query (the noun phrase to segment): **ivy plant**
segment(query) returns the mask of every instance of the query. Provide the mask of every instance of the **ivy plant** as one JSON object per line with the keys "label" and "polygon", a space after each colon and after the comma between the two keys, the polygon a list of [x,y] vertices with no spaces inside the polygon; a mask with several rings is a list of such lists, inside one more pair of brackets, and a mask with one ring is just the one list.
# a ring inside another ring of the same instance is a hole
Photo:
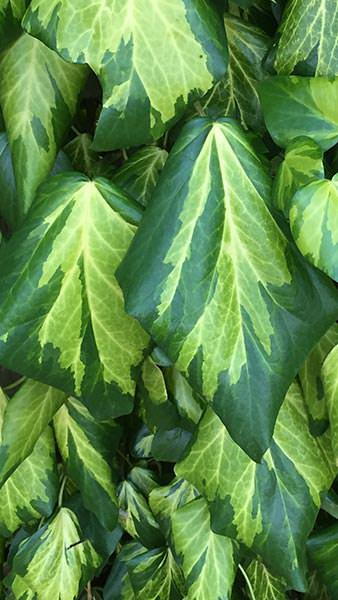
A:
{"label": "ivy plant", "polygon": [[331,0],[0,0],[0,598],[13,600],[338,600],[338,7]]}

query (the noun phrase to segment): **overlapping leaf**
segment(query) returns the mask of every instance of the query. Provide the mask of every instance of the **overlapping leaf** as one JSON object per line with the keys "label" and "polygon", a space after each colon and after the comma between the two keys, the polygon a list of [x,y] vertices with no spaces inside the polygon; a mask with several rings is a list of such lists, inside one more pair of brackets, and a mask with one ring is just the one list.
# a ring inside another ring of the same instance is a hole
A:
{"label": "overlapping leaf", "polygon": [[258,83],[265,77],[262,63],[272,41],[262,30],[231,15],[226,15],[224,20],[229,50],[229,67],[225,82],[228,96],[223,115],[228,116],[234,116],[234,111],[238,110],[240,120],[242,124],[260,130],[264,128],[264,123],[261,111],[257,88]]}
{"label": "overlapping leaf", "polygon": [[155,548],[164,544],[164,540],[158,525],[144,497],[130,481],[124,481],[120,487],[119,494],[120,522],[121,526],[134,538],[139,541],[148,548]]}
{"label": "overlapping leaf", "polygon": [[253,560],[246,571],[254,594],[255,600],[287,600],[285,582],[280,578],[275,577],[268,571],[263,563],[258,560]]}
{"label": "overlapping leaf", "polygon": [[290,210],[289,214],[291,230],[296,243],[303,255],[314,265],[325,272],[334,280],[338,282],[338,175],[335,175],[332,180],[325,179],[312,182],[297,191],[290,201]]}
{"label": "overlapping leaf", "polygon": [[277,171],[273,186],[273,201],[276,207],[283,212],[288,219],[289,217],[289,207],[290,201],[297,190],[312,181],[324,178],[323,152],[319,146],[312,139],[304,137],[296,139],[287,146],[284,158]]}
{"label": "overlapping leaf", "polygon": [[87,509],[93,511],[105,529],[112,530],[116,526],[118,514],[116,493],[111,465],[115,451],[119,441],[120,429],[116,424],[110,422],[102,423],[94,419],[82,403],[74,399],[70,399],[59,410],[54,419],[54,424],[58,446],[68,474],[77,485],[81,492],[84,505]]}
{"label": "overlapping leaf", "polygon": [[102,416],[130,413],[135,387],[136,368],[141,361],[149,339],[138,323],[125,313],[122,295],[114,274],[135,232],[134,221],[140,217],[138,206],[128,199],[106,180],[100,179],[93,182],[79,174],[66,174],[52,177],[42,188],[33,210],[20,231],[13,235],[0,257],[2,277],[2,294],[0,300],[1,326],[0,363],[63,389],[71,395],[82,396],[92,411]]}
{"label": "overlapping leaf", "polygon": [[[315,567],[318,579],[325,587],[328,593],[330,600],[336,598],[338,593],[338,571],[337,567],[338,561],[338,525],[334,525],[323,529],[312,535],[307,544],[310,560],[313,567]],[[325,595],[323,592],[323,597],[325,600]]]}
{"label": "overlapping leaf", "polygon": [[88,63],[99,77],[103,88],[103,108],[98,124],[94,141],[96,149],[105,150],[138,145],[160,137],[171,122],[181,115],[188,102],[208,91],[216,80],[224,74],[226,66],[226,43],[220,20],[211,3],[192,0],[173,0],[169,3],[165,0],[146,0],[142,2],[113,0],[108,4],[103,0],[96,0],[88,6],[87,0],[82,0],[75,5],[69,0],[61,3],[57,0],[33,0],[25,16],[24,25],[31,34],[38,37],[61,54],[67,60],[80,63]]}
{"label": "overlapping leaf", "polygon": [[149,550],[139,545],[138,553],[128,560],[127,565],[128,572],[134,592],[136,600],[143,600],[145,597],[148,600],[179,600],[183,598],[184,584],[183,576],[179,567],[176,562],[170,549],[168,548],[160,548]]}
{"label": "overlapping leaf", "polygon": [[[241,129],[233,121],[224,119],[212,123],[207,119],[198,119],[189,123],[181,134],[165,166],[150,205],[118,273],[129,313],[136,316],[170,358],[188,378],[193,388],[207,400],[225,423],[234,439],[255,459],[260,459],[270,442],[277,413],[289,385],[307,353],[338,315],[338,302],[336,293],[329,282],[303,261],[282,232],[269,211],[271,183],[263,165]],[[314,323],[309,331],[308,322]]]}
{"label": "overlapping leaf", "polygon": [[38,40],[24,33],[1,57],[0,64],[1,87],[0,92],[0,101],[10,145],[17,188],[16,215],[18,222],[22,220],[29,208],[38,187],[50,172],[54,164],[57,152],[61,145],[65,134],[70,125],[76,107],[78,96],[87,74],[86,67],[68,64]]}
{"label": "overlapping leaf", "polygon": [[65,395],[59,390],[32,380],[27,380],[18,391],[6,404],[1,425],[0,464],[0,483],[3,483],[6,479],[31,453],[36,443],[65,399]]}
{"label": "overlapping leaf", "polygon": [[150,494],[149,499],[149,503],[153,513],[160,525],[162,530],[168,539],[171,530],[172,518],[176,511],[199,496],[199,492],[188,482],[181,478],[176,478],[168,485],[155,488]]}
{"label": "overlapping leaf", "polygon": [[163,168],[168,156],[167,151],[155,145],[151,145],[143,148],[131,156],[128,160],[116,173],[113,178],[114,183],[117,185],[142,205],[146,206],[156,186],[160,173]]}
{"label": "overlapping leaf", "polygon": [[338,79],[322,77],[318,78],[292,76],[288,77],[281,76],[268,78],[260,84],[260,96],[264,116],[267,127],[275,142],[282,147],[286,147],[295,139],[302,136],[306,136],[311,138],[320,145],[323,150],[327,150],[336,144],[338,140],[338,120],[336,108],[338,100]]}
{"label": "overlapping leaf", "polygon": [[89,541],[83,541],[76,516],[73,512],[65,508],[61,508],[51,522],[43,526],[32,536],[23,541],[14,558],[11,575],[12,587],[17,600],[27,600],[38,598],[42,600],[75,600],[81,588],[90,578],[100,564],[100,558],[93,548]]}
{"label": "overlapping leaf", "polygon": [[54,437],[50,428],[45,430],[36,443],[32,452],[19,466],[0,488],[0,532],[4,537],[13,533],[24,523],[44,517],[49,517],[53,510],[57,499],[58,489],[58,478],[56,470]]}
{"label": "overlapping leaf", "polygon": [[327,404],[324,392],[323,383],[321,375],[323,363],[327,356],[338,342],[338,324],[334,323],[329,329],[308,355],[306,360],[300,370],[298,376],[311,421],[311,429],[314,435],[324,432],[327,426],[328,418]]}
{"label": "overlapping leaf", "polygon": [[2,0],[0,7],[0,51],[4,50],[8,44],[20,36],[21,32],[20,22],[25,13],[27,4],[27,0]]}
{"label": "overlapping leaf", "polygon": [[292,588],[305,592],[306,582],[305,542],[314,524],[320,505],[322,492],[329,489],[336,473],[328,434],[314,438],[310,433],[306,407],[298,386],[293,383],[282,406],[276,425],[274,439],[269,450],[265,454],[261,464],[254,463],[232,440],[218,417],[209,408],[200,424],[197,436],[187,457],[176,466],[176,474],[191,482],[208,500],[211,513],[211,526],[214,531],[236,539],[259,554],[268,568],[276,575],[283,577]]}
{"label": "overlapping leaf", "polygon": [[333,76],[338,75],[338,8],[337,3],[330,0],[288,0],[280,27],[281,36],[279,41],[275,65],[278,73],[290,74],[298,63],[308,58],[310,54],[316,52],[316,75]]}
{"label": "overlapping leaf", "polygon": [[182,507],[172,515],[172,531],[174,547],[183,571],[185,578],[187,593],[186,600],[227,600],[230,596],[236,570],[236,562],[233,541],[224,536],[214,533],[210,527],[210,517],[207,504],[204,499],[200,498]]}
{"label": "overlapping leaf", "polygon": [[322,367],[322,378],[325,394],[331,428],[331,432],[333,449],[337,466],[338,464],[338,345],[336,345],[327,356]]}

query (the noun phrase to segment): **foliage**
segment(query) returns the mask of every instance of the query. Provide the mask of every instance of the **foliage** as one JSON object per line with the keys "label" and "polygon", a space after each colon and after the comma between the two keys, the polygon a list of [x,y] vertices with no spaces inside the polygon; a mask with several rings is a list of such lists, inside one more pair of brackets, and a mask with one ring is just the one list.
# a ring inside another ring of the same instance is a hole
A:
{"label": "foliage", "polygon": [[9,600],[337,600],[338,590],[338,135],[338,9],[333,0],[69,0],[0,0],[0,229],[0,597]]}

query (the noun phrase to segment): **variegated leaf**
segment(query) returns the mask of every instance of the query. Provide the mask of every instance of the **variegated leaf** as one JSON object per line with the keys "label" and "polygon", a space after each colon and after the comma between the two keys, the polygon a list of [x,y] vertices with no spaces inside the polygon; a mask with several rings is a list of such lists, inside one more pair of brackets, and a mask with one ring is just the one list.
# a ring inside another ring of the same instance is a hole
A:
{"label": "variegated leaf", "polygon": [[338,75],[338,6],[335,1],[329,0],[288,0],[280,27],[280,36],[275,64],[277,73],[290,74],[298,63],[308,58],[311,53],[316,52],[317,57],[315,75],[320,76],[333,76]]}
{"label": "variegated leaf", "polygon": [[76,108],[78,96],[87,75],[87,69],[82,66],[68,64],[38,40],[24,33],[0,58],[0,74],[1,80],[0,101],[10,145],[17,188],[17,221],[21,222],[26,214],[34,198],[37,188],[48,175],[54,164],[57,152],[69,127]]}
{"label": "variegated leaf", "polygon": [[12,569],[10,577],[14,584],[16,600],[28,600],[37,598],[41,600],[75,600],[81,588],[91,577],[102,561],[89,541],[83,541],[77,518],[73,512],[66,508],[61,508],[51,522],[43,526],[33,535],[23,541],[14,557]]}
{"label": "variegated leaf", "polygon": [[95,414],[103,417],[114,416],[130,412],[134,395],[137,366],[141,363],[148,338],[137,322],[126,314],[121,291],[114,276],[114,272],[124,255],[135,231],[135,223],[140,217],[138,205],[129,200],[115,187],[103,178],[92,182],[81,174],[69,173],[52,177],[41,189],[33,210],[22,228],[14,234],[0,256],[2,287],[0,294],[0,362],[10,368],[20,368],[21,372],[62,389],[70,395],[81,396]]}
{"label": "variegated leaf", "polygon": [[199,498],[178,509],[172,516],[172,532],[174,548],[185,577],[187,591],[186,600],[229,600],[236,572],[236,560],[233,541],[227,537],[214,533],[210,527],[210,517],[208,507],[204,499]]}
{"label": "variegated leaf", "polygon": [[120,428],[110,421],[101,423],[93,418],[84,405],[76,399],[70,398],[59,410],[54,418],[54,426],[59,449],[68,474],[80,489],[84,505],[89,510],[93,512],[104,527],[109,530],[113,530],[117,524],[118,510],[114,478],[111,466],[114,454],[120,438]]}
{"label": "variegated leaf", "polygon": [[248,577],[253,591],[255,600],[287,600],[286,591],[287,587],[283,579],[272,575],[261,561],[257,560],[253,560],[250,564],[246,571]]}
{"label": "variegated leaf", "polygon": [[325,397],[321,373],[323,363],[329,353],[338,342],[338,324],[334,323],[311,351],[301,368],[298,375],[304,398],[310,416],[311,430],[314,435],[324,432],[327,427],[328,417],[327,405]]}
{"label": "variegated leaf", "polygon": [[131,197],[145,207],[148,203],[156,186],[160,173],[163,168],[168,156],[167,151],[155,145],[150,145],[139,150],[129,158],[127,162],[115,173],[112,179],[114,183],[126,192]]}
{"label": "variegated leaf", "polygon": [[88,63],[100,79],[103,89],[103,105],[94,140],[95,149],[105,150],[138,145],[160,137],[168,126],[182,114],[187,103],[208,91],[216,80],[224,74],[226,66],[226,43],[220,20],[211,3],[192,0],[137,0],[111,0],[108,5],[105,0],[96,0],[89,5],[86,0],[79,0],[76,5],[70,0],[61,3],[57,0],[33,0],[24,19],[24,25],[29,32],[55,49],[67,60],[79,63]]}
{"label": "variegated leaf", "polygon": [[36,443],[32,452],[18,467],[0,488],[0,534],[7,537],[17,530],[24,523],[50,516],[56,503],[58,491],[58,477],[56,469],[54,437],[49,427],[42,434]]}
{"label": "variegated leaf", "polygon": [[170,548],[157,548],[149,550],[139,545],[138,553],[127,561],[126,564],[135,596],[136,600],[181,600],[183,596],[184,585],[184,581],[182,573],[174,558]]}
{"label": "variegated leaf", "polygon": [[28,0],[1,0],[0,5],[0,51],[2,51],[14,40],[22,34],[21,26],[21,20],[25,13],[28,2]]}
{"label": "variegated leaf", "polygon": [[159,429],[166,430],[173,428],[179,424],[179,416],[174,404],[169,400],[164,377],[162,371],[153,361],[150,357],[145,360],[142,366],[141,376],[138,387],[140,402],[140,416],[149,429],[154,433]]}
{"label": "variegated leaf", "polygon": [[171,529],[171,522],[173,516],[177,510],[193,500],[199,497],[199,492],[188,482],[181,478],[175,478],[169,485],[158,487],[151,491],[149,498],[150,507],[167,539],[168,539]]}
{"label": "variegated leaf", "polygon": [[289,214],[291,230],[296,243],[303,255],[314,265],[325,272],[334,280],[338,282],[338,174],[331,180],[324,179],[312,182],[298,190],[290,201]]}
{"label": "variegated leaf", "polygon": [[16,393],[6,404],[1,426],[0,441],[0,484],[4,482],[11,474],[31,453],[36,443],[59,408],[66,398],[63,392],[54,388],[32,380],[27,380]]}
{"label": "variegated leaf", "polygon": [[[328,281],[302,259],[281,230],[269,211],[271,182],[264,166],[240,127],[232,120],[195,119],[186,125],[175,145],[161,175],[151,203],[117,275],[124,293],[127,311],[138,319],[159,345],[187,378],[194,389],[206,399],[221,418],[238,444],[255,459],[259,460],[270,443],[276,416],[287,389],[310,349],[338,316],[337,293]],[[309,319],[313,325],[309,331]]]}
{"label": "variegated leaf", "polygon": [[313,180],[324,179],[323,152],[316,142],[309,138],[304,137],[302,138],[297,138],[287,146],[284,158],[277,171],[273,186],[273,201],[276,208],[284,213],[287,218],[289,218],[289,206],[292,198],[296,191]]}
{"label": "variegated leaf", "polygon": [[276,76],[265,80],[260,85],[260,98],[266,125],[274,141],[280,146],[285,148],[298,137],[306,136],[312,138],[323,150],[327,150],[336,144],[338,140],[338,117],[336,109],[338,98],[338,78],[317,77]]}
{"label": "variegated leaf", "polygon": [[138,555],[140,547],[140,544],[136,542],[130,542],[122,546],[121,550],[115,558],[112,569],[104,587],[104,600],[134,600],[136,599],[127,568],[128,561],[133,557]]}
{"label": "variegated leaf", "polygon": [[324,586],[324,590],[322,590],[320,598],[316,597],[316,600],[326,600],[327,596],[331,600],[335,600],[338,594],[338,525],[335,524],[328,527],[322,528],[317,532],[312,535],[308,541],[307,545],[311,566],[315,569],[319,583]]}
{"label": "variegated leaf", "polygon": [[121,484],[118,495],[119,503],[119,516],[120,524],[130,536],[134,538],[148,548],[152,548],[164,545],[164,540],[160,530],[159,526],[152,513],[147,502],[144,497],[136,488],[132,483],[126,480]]}
{"label": "variegated leaf", "polygon": [[234,538],[261,556],[265,564],[276,575],[283,577],[289,586],[299,591],[306,591],[306,569],[305,542],[312,529],[321,504],[321,493],[329,489],[336,474],[329,433],[313,438],[310,432],[306,406],[298,386],[293,383],[282,406],[276,425],[273,442],[260,464],[254,463],[230,437],[219,418],[209,408],[203,417],[195,440],[186,458],[175,467],[177,475],[186,479],[195,486],[207,499],[211,513],[211,527],[216,532]]}
{"label": "variegated leaf", "polygon": [[323,363],[322,372],[321,371],[325,395],[325,399],[327,404],[330,424],[331,426],[331,433],[333,449],[337,466],[338,466],[338,345],[336,345],[330,352]]}

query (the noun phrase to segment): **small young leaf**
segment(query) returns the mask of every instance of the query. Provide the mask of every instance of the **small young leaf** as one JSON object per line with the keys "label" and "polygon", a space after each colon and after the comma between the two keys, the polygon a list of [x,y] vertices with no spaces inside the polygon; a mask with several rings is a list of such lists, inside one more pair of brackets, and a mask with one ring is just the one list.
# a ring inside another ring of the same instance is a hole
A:
{"label": "small young leaf", "polygon": [[137,554],[126,562],[127,567],[133,589],[135,594],[136,600],[181,600],[184,587],[184,581],[182,573],[174,558],[170,548],[161,548],[149,550],[140,546]]}
{"label": "small young leaf", "polygon": [[164,540],[158,525],[144,497],[135,487],[130,481],[125,481],[121,484],[118,496],[120,512],[120,524],[130,536],[141,542],[145,547],[152,548],[163,545]]}
{"label": "small young leaf", "polygon": [[112,422],[102,423],[94,419],[82,403],[72,398],[59,409],[54,419],[54,426],[59,449],[68,474],[80,489],[84,505],[89,510],[93,512],[104,527],[111,531],[116,527],[118,514],[116,493],[111,466],[111,462],[120,437],[120,428]]}
{"label": "small young leaf", "polygon": [[290,201],[289,214],[291,230],[298,248],[307,259],[318,268],[324,271],[334,280],[338,282],[338,174],[331,180],[324,179],[312,182],[297,191]]}
{"label": "small young leaf", "polygon": [[179,478],[175,478],[169,485],[155,488],[150,494],[149,499],[149,503],[152,511],[160,525],[167,539],[168,540],[171,529],[171,523],[172,517],[178,509],[199,496],[199,492],[189,483],[183,479]]}

